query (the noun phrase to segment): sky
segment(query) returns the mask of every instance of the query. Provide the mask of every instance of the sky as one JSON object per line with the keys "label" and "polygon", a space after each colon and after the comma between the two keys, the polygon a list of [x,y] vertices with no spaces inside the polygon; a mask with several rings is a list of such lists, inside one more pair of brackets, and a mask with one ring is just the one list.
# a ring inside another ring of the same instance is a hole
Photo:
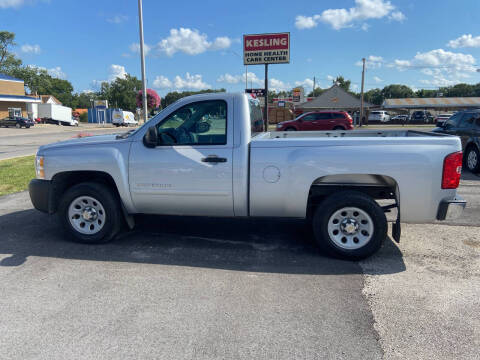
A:
{"label": "sky", "polygon": [[[247,34],[290,32],[290,64],[269,65],[269,88],[276,90],[290,90],[296,86],[304,86],[307,91],[312,90],[314,76],[318,87],[331,87],[333,77],[341,75],[352,81],[352,90],[359,91],[361,80],[361,58],[367,58],[366,90],[395,83],[404,84],[416,89],[434,89],[462,82],[480,83],[480,53],[479,0],[311,0],[307,1],[261,0],[254,2],[194,0],[171,1],[143,0],[145,44],[148,51],[146,59],[147,86],[154,89],[161,95],[174,91],[225,88],[229,91],[242,91],[245,87],[245,68],[242,55],[242,35]],[[76,92],[97,91],[102,81],[111,81],[128,73],[141,78],[139,50],[138,11],[136,0],[0,0],[0,30],[15,32],[17,45],[13,50],[26,64],[46,68],[52,76],[70,80]],[[264,65],[248,66],[248,86],[263,88]]]}

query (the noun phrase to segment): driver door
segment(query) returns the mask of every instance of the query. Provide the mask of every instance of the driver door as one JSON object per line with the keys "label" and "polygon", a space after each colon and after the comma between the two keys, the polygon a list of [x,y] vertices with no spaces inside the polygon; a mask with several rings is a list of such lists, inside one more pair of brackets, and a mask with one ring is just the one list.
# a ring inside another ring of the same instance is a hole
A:
{"label": "driver door", "polygon": [[233,102],[224,100],[210,100],[190,103],[176,110],[156,124],[160,140],[156,148],[146,148],[140,138],[132,144],[129,165],[129,181],[132,198],[137,211],[145,213],[178,215],[233,216],[232,166],[233,140]]}

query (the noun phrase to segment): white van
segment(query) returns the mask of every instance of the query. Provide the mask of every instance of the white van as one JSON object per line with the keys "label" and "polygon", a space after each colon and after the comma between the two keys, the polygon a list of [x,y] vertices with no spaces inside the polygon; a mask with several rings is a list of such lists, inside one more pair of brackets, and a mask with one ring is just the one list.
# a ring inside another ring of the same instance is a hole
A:
{"label": "white van", "polygon": [[138,121],[136,121],[133,113],[131,112],[115,109],[112,113],[112,124],[118,127],[121,126],[134,126],[138,125]]}
{"label": "white van", "polygon": [[368,121],[372,121],[389,122],[390,120],[390,115],[385,111],[379,110],[375,110],[377,111],[371,111],[368,118]]}

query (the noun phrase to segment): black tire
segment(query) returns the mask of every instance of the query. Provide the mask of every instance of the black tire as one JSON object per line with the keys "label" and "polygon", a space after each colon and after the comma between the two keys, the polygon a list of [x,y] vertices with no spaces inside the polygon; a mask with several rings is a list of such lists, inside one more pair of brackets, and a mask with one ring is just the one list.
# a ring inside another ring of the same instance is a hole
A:
{"label": "black tire", "polygon": [[26,125],[25,128],[28,129],[30,128],[30,125]]}
{"label": "black tire", "polygon": [[288,127],[284,130],[287,131],[297,131],[297,129],[293,127]]}
{"label": "black tire", "polygon": [[[480,172],[480,153],[477,147],[473,145],[472,145],[467,148],[464,159],[465,164],[468,170],[474,173],[476,173]],[[473,157],[476,161],[476,162],[472,160],[469,161],[469,157]]]}
{"label": "black tire", "polygon": [[22,128],[20,127],[22,126],[18,123],[14,126],[18,129]]}
{"label": "black tire", "polygon": [[[69,239],[78,242],[92,244],[104,243],[113,239],[120,230],[123,222],[123,217],[118,197],[110,188],[102,184],[93,182],[79,183],[67,190],[62,197],[58,209],[58,215],[61,223]],[[83,234],[76,230],[72,225],[69,218],[69,208],[71,203],[76,199],[83,196],[87,196],[99,200],[105,211],[105,221],[100,231],[94,234],[90,235]]]}
{"label": "black tire", "polygon": [[340,130],[344,131],[346,129],[344,127],[340,126],[336,126],[332,129],[335,130]]}
{"label": "black tire", "polygon": [[[383,242],[387,235],[388,226],[386,217],[381,207],[370,197],[360,192],[352,191],[345,191],[336,193],[326,198],[316,209],[312,221],[313,231],[315,239],[321,250],[328,255],[339,258],[351,260],[359,260],[370,256],[379,250]],[[349,207],[357,208],[368,214],[372,221],[373,229],[370,240],[360,247],[355,249],[345,249],[336,244],[329,234],[328,225],[330,219],[338,210]]]}

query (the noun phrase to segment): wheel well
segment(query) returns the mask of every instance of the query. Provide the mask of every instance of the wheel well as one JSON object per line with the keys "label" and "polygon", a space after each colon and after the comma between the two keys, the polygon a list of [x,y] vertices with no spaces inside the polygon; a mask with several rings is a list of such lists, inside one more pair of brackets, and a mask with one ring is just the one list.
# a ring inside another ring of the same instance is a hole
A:
{"label": "wheel well", "polygon": [[50,213],[56,212],[61,198],[65,192],[67,190],[73,186],[85,182],[95,182],[103,184],[114,190],[114,192],[118,198],[120,198],[116,184],[113,178],[107,173],[99,171],[73,171],[71,172],[64,172],[56,174],[52,179],[52,190],[50,194]]}
{"label": "wheel well", "polygon": [[357,191],[365,194],[376,200],[390,200],[390,204],[386,207],[399,207],[399,201],[400,197],[397,182],[392,178],[388,176],[371,174],[343,174],[341,175],[330,175],[318,178],[312,183],[309,192],[307,206],[307,217],[311,217],[317,206],[326,198],[334,193],[342,191]]}

